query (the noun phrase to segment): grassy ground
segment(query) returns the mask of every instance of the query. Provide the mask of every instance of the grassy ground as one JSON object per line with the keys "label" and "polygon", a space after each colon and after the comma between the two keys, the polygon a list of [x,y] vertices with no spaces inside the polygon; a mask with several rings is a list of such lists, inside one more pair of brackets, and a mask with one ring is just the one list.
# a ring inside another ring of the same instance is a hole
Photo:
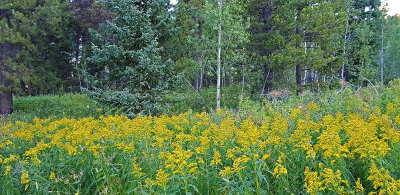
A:
{"label": "grassy ground", "polygon": [[[226,111],[230,112],[237,117],[242,119],[251,115],[255,120],[263,118],[271,109],[282,114],[287,114],[294,108],[301,108],[307,105],[311,102],[317,103],[320,107],[320,111],[324,113],[348,112],[348,108],[352,108],[356,112],[360,111],[360,108],[356,108],[352,105],[361,105],[362,102],[370,107],[377,106],[381,109],[385,109],[388,102],[393,101],[400,101],[400,80],[392,82],[389,87],[378,89],[379,94],[372,88],[365,88],[360,90],[349,87],[343,87],[342,89],[332,90],[316,93],[309,91],[305,91],[299,96],[291,95],[283,98],[264,95],[260,95],[249,98],[245,91],[243,99],[241,96],[241,87],[223,88],[221,94],[221,107]],[[92,116],[96,118],[101,115],[112,114],[110,109],[105,108],[89,98],[85,95],[77,94],[66,94],[64,95],[47,95],[31,97],[18,97],[14,98],[14,113],[10,116],[0,116],[0,126],[15,121],[29,122],[35,117],[44,119],[49,118],[53,120],[64,118],[74,118],[78,119]],[[164,100],[170,103],[170,111],[166,114],[171,115],[187,112],[203,112],[214,113],[216,104],[215,99],[216,88],[208,88],[196,93],[191,89],[177,93],[171,93],[164,96]]]}
{"label": "grassy ground", "polygon": [[68,94],[64,95],[49,95],[26,97],[18,97],[14,98],[14,113],[9,116],[0,116],[0,127],[10,122],[19,121],[25,122],[32,121],[35,117],[43,119],[48,118],[55,120],[63,118],[77,118],[77,119],[91,116],[96,117],[102,114],[106,114],[106,110],[100,105],[92,100],[91,100],[84,95],[78,94]]}

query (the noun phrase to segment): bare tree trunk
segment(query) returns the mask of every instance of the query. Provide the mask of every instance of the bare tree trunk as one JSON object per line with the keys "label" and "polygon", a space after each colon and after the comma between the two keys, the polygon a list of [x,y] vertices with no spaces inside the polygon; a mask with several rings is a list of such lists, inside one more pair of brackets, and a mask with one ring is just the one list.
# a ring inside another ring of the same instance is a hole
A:
{"label": "bare tree trunk", "polygon": [[13,70],[6,64],[7,60],[14,57],[19,53],[20,49],[19,47],[9,43],[0,43],[0,115],[7,114],[12,114],[13,110],[12,93],[11,89],[10,89],[13,84],[13,82],[10,78],[6,76],[8,72],[11,76],[12,77],[16,76],[14,75],[13,74]]}
{"label": "bare tree trunk", "polygon": [[220,109],[220,93],[221,75],[221,50],[222,32],[222,12],[223,0],[219,0],[218,5],[219,3],[219,13],[218,32],[218,47],[217,66],[217,91],[216,98],[217,104],[216,108],[217,110]]}
{"label": "bare tree trunk", "polygon": [[223,76],[222,83],[222,88],[225,87],[226,83],[224,82],[226,82],[225,78],[226,78],[225,66],[225,62],[223,60],[222,65],[222,78]]}
{"label": "bare tree trunk", "polygon": [[306,66],[305,66],[304,74],[304,78],[303,85],[306,86],[307,86],[308,82],[307,84],[308,78],[308,73],[307,75],[308,71],[308,67]]}
{"label": "bare tree trunk", "polygon": [[209,81],[208,70],[209,72],[208,68],[208,64],[206,64],[205,71],[205,87],[209,87],[209,82],[208,84]]}
{"label": "bare tree trunk", "polygon": [[296,65],[296,81],[297,87],[296,94],[298,95],[300,94],[302,90],[301,89],[301,67],[300,65]]}
{"label": "bare tree trunk", "polygon": [[199,90],[199,78],[200,77],[196,76],[194,84],[195,91],[198,92]]}
{"label": "bare tree trunk", "polygon": [[[10,89],[9,88],[11,84],[11,81],[7,80],[7,79],[4,72],[6,71],[7,67],[0,61],[1,66],[0,67],[0,87],[4,89],[0,89],[0,115],[11,114],[12,114],[13,110],[12,93]],[[0,59],[1,61],[1,57],[0,55]]]}
{"label": "bare tree trunk", "polygon": [[245,73],[244,69],[245,71],[244,67],[245,67],[243,62],[242,67],[242,86],[241,95],[240,106],[242,104],[244,92],[244,87],[245,77]]}
{"label": "bare tree trunk", "polygon": [[[264,77],[264,82],[262,92],[261,91],[260,95],[263,95],[265,91],[267,81],[269,77],[270,71],[268,71],[267,76]],[[290,80],[288,80],[288,83],[290,83]],[[289,76],[288,79],[290,78]]]}
{"label": "bare tree trunk", "polygon": [[347,20],[345,33],[345,37],[343,49],[344,60],[343,61],[341,73],[341,78],[343,81],[344,77],[345,66],[346,60],[346,49],[348,36],[347,36],[349,29],[349,21]]}
{"label": "bare tree trunk", "polygon": [[12,93],[10,92],[2,92],[4,93],[0,93],[0,115],[8,114],[12,114],[13,110],[13,108]]}
{"label": "bare tree trunk", "polygon": [[203,66],[201,66],[200,75],[200,80],[199,91],[201,91],[203,84]]}
{"label": "bare tree trunk", "polygon": [[384,33],[383,28],[382,26],[381,33],[381,44],[380,59],[380,65],[381,69],[380,71],[381,83],[383,86],[383,76],[384,70],[383,72],[384,68],[384,39],[383,41],[384,37]]}
{"label": "bare tree trunk", "polygon": [[[307,84],[307,80],[308,76],[307,78],[307,72],[308,68],[309,67],[305,66],[304,75],[303,85],[306,86]],[[304,42],[304,44],[305,52],[304,50],[306,58],[307,58],[307,42]]]}
{"label": "bare tree trunk", "polygon": [[[13,110],[12,94],[11,90],[7,89],[2,89],[0,92],[0,115],[8,114],[12,114]],[[5,88],[9,88],[9,87],[11,84],[12,83],[8,80],[7,79],[5,75],[5,72],[7,68],[3,63],[1,60],[2,60],[0,55],[0,87]]]}
{"label": "bare tree trunk", "polygon": [[[296,83],[297,87],[296,91],[296,95],[299,95],[302,91],[301,74],[301,66],[299,62],[297,62],[296,67],[295,75],[296,79]],[[298,26],[296,25],[295,31],[298,36],[299,32],[300,34]],[[301,43],[296,43],[296,47],[299,48]],[[298,10],[297,15],[298,16],[300,16],[300,12]],[[305,47],[305,52],[307,51]]]}

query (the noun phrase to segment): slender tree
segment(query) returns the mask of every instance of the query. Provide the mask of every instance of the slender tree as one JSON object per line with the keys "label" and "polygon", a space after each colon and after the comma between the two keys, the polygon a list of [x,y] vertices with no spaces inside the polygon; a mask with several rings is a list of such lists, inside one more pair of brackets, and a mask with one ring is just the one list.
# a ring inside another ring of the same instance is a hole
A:
{"label": "slender tree", "polygon": [[219,15],[218,24],[218,43],[217,62],[217,87],[216,100],[217,104],[216,109],[220,109],[220,94],[221,76],[221,60],[222,36],[222,18],[223,0],[218,0],[218,10],[219,12],[218,17]]}

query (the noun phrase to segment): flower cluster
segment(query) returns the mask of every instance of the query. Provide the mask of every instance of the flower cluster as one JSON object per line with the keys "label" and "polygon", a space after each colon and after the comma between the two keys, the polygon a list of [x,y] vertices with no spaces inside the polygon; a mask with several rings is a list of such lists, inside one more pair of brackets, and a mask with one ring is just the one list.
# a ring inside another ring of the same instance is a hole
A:
{"label": "flower cluster", "polygon": [[[288,194],[303,191],[313,194],[335,193],[376,192],[391,194],[399,193],[400,183],[396,163],[399,158],[400,134],[400,115],[395,106],[388,104],[385,114],[377,108],[371,108],[371,114],[367,115],[348,112],[344,114],[339,112],[323,115],[319,119],[315,113],[319,110],[316,102],[311,102],[305,110],[295,108],[288,116],[278,113],[264,118],[261,124],[255,123],[251,117],[241,121],[219,110],[214,116],[203,113],[192,114],[188,113],[172,116],[163,115],[155,117],[140,115],[133,119],[120,115],[78,119],[64,119],[53,121],[49,119],[34,119],[31,123],[17,122],[3,126],[0,130],[0,167],[1,173],[0,184],[15,187],[15,183],[20,177],[19,188],[27,190],[35,190],[28,185],[46,186],[54,191],[66,188],[81,192],[86,189],[85,193],[112,192],[127,190],[143,193],[212,193],[210,194],[265,192]],[[100,187],[94,191],[90,191],[94,185]],[[362,168],[347,167],[356,165]]]}

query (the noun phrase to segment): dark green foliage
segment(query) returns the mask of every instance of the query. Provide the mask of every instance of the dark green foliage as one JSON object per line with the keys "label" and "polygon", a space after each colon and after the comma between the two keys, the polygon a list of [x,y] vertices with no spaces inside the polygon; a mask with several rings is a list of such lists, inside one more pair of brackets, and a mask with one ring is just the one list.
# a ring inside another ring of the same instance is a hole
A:
{"label": "dark green foliage", "polygon": [[252,71],[258,73],[252,76],[252,86],[258,91],[269,91],[272,87],[272,81],[275,75],[275,71],[272,70],[271,64],[269,60],[266,60],[266,57],[272,53],[275,47],[273,42],[270,42],[271,37],[270,34],[272,30],[273,21],[272,18],[272,13],[274,13],[277,8],[275,3],[270,0],[267,1],[263,0],[252,0],[248,8],[247,13],[251,20],[250,29],[249,28],[250,36],[250,42],[246,46],[250,56],[249,62],[253,64],[256,71]]}
{"label": "dark green foliage", "polygon": [[382,36],[382,31],[381,31],[385,21],[384,17],[384,13],[380,8],[381,4],[381,0],[367,0],[359,1],[353,0],[353,5],[349,11],[349,18],[350,28],[349,32],[347,54],[345,79],[355,82],[362,81],[365,85],[367,82],[359,76],[360,74],[373,81],[380,81],[378,73],[379,69]]}
{"label": "dark green foliage", "polygon": [[0,2],[0,8],[4,14],[0,18],[1,22],[0,26],[1,30],[0,42],[7,50],[12,52],[8,54],[5,52],[1,59],[2,66],[7,68],[7,70],[2,70],[12,85],[10,85],[12,91],[22,94],[38,94],[55,92],[59,86],[63,84],[62,80],[65,80],[71,77],[72,68],[69,64],[70,58],[71,46],[70,15],[67,9],[67,3],[60,0],[36,0],[32,1],[24,0],[20,1],[10,0]]}
{"label": "dark green foliage", "polygon": [[98,101],[115,108],[119,112],[124,113],[132,117],[140,113],[145,115],[152,114],[159,114],[167,109],[167,105],[161,102],[161,95],[169,89],[174,78],[171,73],[172,60],[163,60],[161,56],[162,49],[158,43],[158,38],[162,36],[161,32],[169,28],[170,22],[172,20],[171,13],[167,11],[171,8],[168,0],[154,0],[145,2],[134,0],[115,0],[117,1],[105,2],[114,16],[113,20],[100,26],[100,31],[92,30],[92,35],[96,43],[92,48],[93,55],[88,59],[92,63],[103,68],[103,71],[96,75],[91,75],[86,71],[84,75],[90,87],[84,90]]}
{"label": "dark green foliage", "polygon": [[[92,44],[95,40],[90,36],[89,29],[99,30],[100,27],[99,24],[104,23],[112,19],[112,15],[106,6],[100,3],[97,3],[93,0],[75,0],[69,3],[69,11],[73,17],[72,24],[72,28],[73,50],[71,57],[71,61],[75,69],[78,70],[83,68],[87,70],[92,74],[99,73],[103,67],[89,62],[88,59],[90,57],[92,50],[91,51]],[[78,73],[78,79],[80,82],[80,87],[84,84]]]}
{"label": "dark green foliage", "polygon": [[384,27],[384,45],[385,43],[384,52],[385,61],[384,66],[384,83],[386,83],[396,78],[400,78],[400,57],[399,53],[400,49],[400,18],[397,14],[396,16],[392,16],[388,17],[387,21]]}

